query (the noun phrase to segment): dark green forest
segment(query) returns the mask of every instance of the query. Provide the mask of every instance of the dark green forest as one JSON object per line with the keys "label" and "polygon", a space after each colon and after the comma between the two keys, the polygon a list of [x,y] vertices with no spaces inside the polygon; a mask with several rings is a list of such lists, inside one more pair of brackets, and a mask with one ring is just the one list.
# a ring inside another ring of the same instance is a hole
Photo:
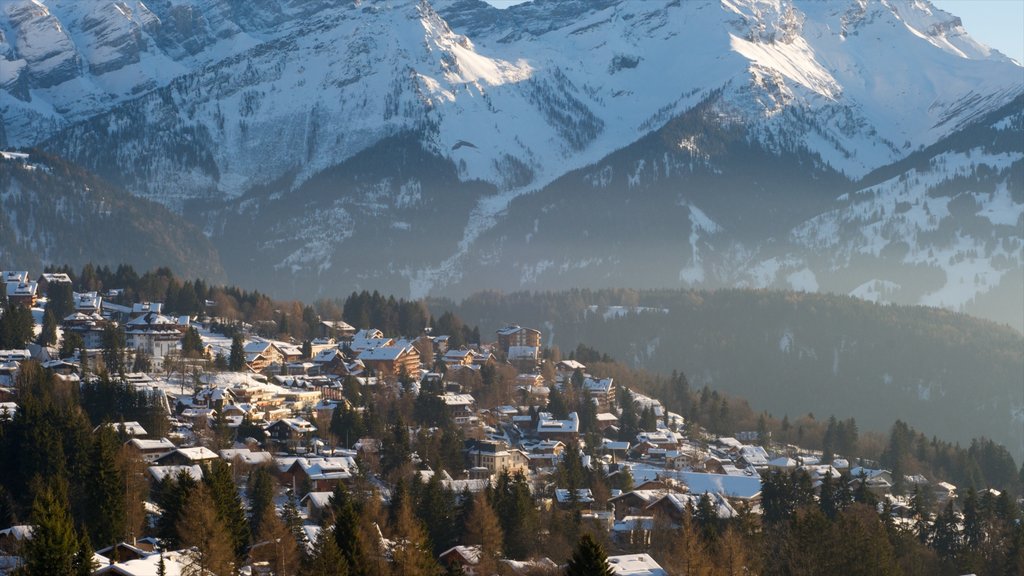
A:
{"label": "dark green forest", "polygon": [[686,373],[694,387],[705,386],[746,398],[757,409],[792,418],[811,413],[821,416],[856,417],[864,429],[884,431],[896,420],[904,420],[926,434],[961,442],[985,435],[1009,447],[1018,460],[1024,452],[1024,424],[1019,413],[1024,404],[1024,336],[1008,327],[945,310],[914,306],[879,305],[845,296],[769,291],[728,290],[696,291],[574,290],[550,293],[479,293],[457,304],[442,300],[431,302],[431,311],[450,310],[488,335],[508,321],[541,329],[547,346],[568,351],[583,343],[630,365],[666,375],[676,370]]}

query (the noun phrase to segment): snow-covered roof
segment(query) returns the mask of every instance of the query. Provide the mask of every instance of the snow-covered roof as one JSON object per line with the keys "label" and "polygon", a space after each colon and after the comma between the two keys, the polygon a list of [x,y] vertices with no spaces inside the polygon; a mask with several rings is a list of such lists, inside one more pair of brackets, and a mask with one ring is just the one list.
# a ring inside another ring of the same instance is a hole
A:
{"label": "snow-covered roof", "polygon": [[475,402],[475,398],[469,394],[446,393],[440,396],[443,402],[448,406],[472,406]]}
{"label": "snow-covered roof", "polygon": [[[580,488],[575,490],[577,501],[580,503],[588,504],[594,502],[593,494],[589,488]],[[570,492],[568,489],[560,488],[555,488],[555,494],[556,500],[561,504],[566,504],[571,502]]]}
{"label": "snow-covered roof", "polygon": [[510,346],[507,355],[509,360],[520,360],[537,359],[539,356],[539,350],[537,347],[527,346]]}
{"label": "snow-covered roof", "polygon": [[136,421],[129,421],[127,422],[111,422],[100,425],[94,428],[94,433],[102,427],[112,428],[116,432],[120,432],[122,429],[128,436],[146,436],[148,433],[140,423]]}
{"label": "snow-covered roof", "polygon": [[359,360],[364,361],[392,361],[396,360],[401,356],[409,351],[409,347],[399,346],[381,346],[379,347],[365,350],[359,354]]}
{"label": "snow-covered roof", "polygon": [[222,459],[230,462],[239,459],[245,464],[252,465],[267,464],[273,462],[273,456],[270,452],[258,451],[255,452],[247,448],[236,448],[232,449],[223,449],[219,451],[219,455]]}
{"label": "snow-covered roof", "polygon": [[701,493],[708,492],[714,494],[721,494],[727,497],[745,499],[752,499],[761,493],[761,479],[758,475],[746,476],[690,472],[678,472],[678,478],[689,487],[691,493]]}
{"label": "snow-covered roof", "polygon": [[183,471],[188,474],[191,478],[197,481],[201,481],[203,477],[203,471],[201,466],[197,465],[175,465],[171,466],[150,466],[147,470],[156,482],[161,482],[167,478],[173,478],[177,477],[179,473]]}
{"label": "snow-covered roof", "polygon": [[584,379],[583,387],[590,393],[608,393],[614,387],[613,378],[596,379],[589,377]]}
{"label": "snow-covered roof", "polygon": [[628,554],[626,555],[609,556],[607,559],[613,573],[617,576],[668,576],[668,572],[663,569],[649,554]]}
{"label": "snow-covered roof", "polygon": [[[158,576],[160,567],[161,553],[156,552],[141,558],[101,566],[93,574],[97,576],[105,574],[114,574],[126,576]],[[164,571],[165,576],[180,576],[185,573],[185,568],[192,562],[189,556],[194,553],[190,550],[182,550],[178,551],[162,552]]]}
{"label": "snow-covered roof", "polygon": [[164,451],[169,452],[175,450],[175,445],[169,440],[165,438],[155,439],[147,439],[133,438],[126,443],[141,451],[152,452]]}

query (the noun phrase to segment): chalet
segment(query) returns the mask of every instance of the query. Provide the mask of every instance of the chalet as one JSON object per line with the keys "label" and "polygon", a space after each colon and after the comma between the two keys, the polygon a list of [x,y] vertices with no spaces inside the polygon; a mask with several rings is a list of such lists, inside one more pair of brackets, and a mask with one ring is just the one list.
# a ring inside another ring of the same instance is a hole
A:
{"label": "chalet", "polygon": [[583,387],[592,400],[594,400],[600,412],[607,412],[610,407],[614,405],[616,390],[613,378],[596,379],[591,377],[586,377],[583,383]]}
{"label": "chalet", "polygon": [[315,372],[322,375],[331,374],[341,376],[356,375],[361,373],[365,369],[361,361],[348,359],[343,351],[335,347],[322,350],[315,355],[313,359],[313,364],[317,366]]}
{"label": "chalet", "polygon": [[497,330],[498,344],[499,348],[509,357],[510,347],[520,347],[539,348],[541,345],[541,332],[535,329],[525,328],[512,324]]}
{"label": "chalet", "polygon": [[465,424],[476,420],[473,408],[475,401],[474,396],[467,394],[445,393],[440,396],[453,420],[457,424]]}
{"label": "chalet", "polygon": [[197,465],[207,462],[211,462],[219,458],[218,454],[204,447],[192,447],[188,448],[177,448],[155,459],[155,463],[159,466],[186,466]]}
{"label": "chalet", "polygon": [[247,352],[245,362],[247,369],[253,373],[259,374],[266,370],[271,366],[271,362],[269,359],[258,353],[248,353]]}
{"label": "chalet", "polygon": [[125,327],[126,342],[129,349],[142,350],[155,360],[160,360],[179,347],[183,332],[188,326],[187,316],[184,320],[171,318],[155,312],[150,312],[129,320]]}
{"label": "chalet", "polygon": [[176,446],[169,440],[164,438],[152,440],[137,438],[133,438],[124,444],[146,462],[150,463],[155,462],[158,458],[175,450]]}
{"label": "chalet", "polygon": [[523,445],[524,450],[527,451],[531,469],[556,466],[561,459],[565,449],[565,444],[557,440],[544,440],[533,444]]}
{"label": "chalet", "polygon": [[[669,492],[649,503],[645,510],[650,514],[655,515],[660,514],[674,522],[681,522],[689,507],[696,511],[702,495],[701,493],[688,493]],[[735,509],[724,496],[718,493],[707,493],[719,519],[726,520],[734,518],[738,515]]]}
{"label": "chalet", "polygon": [[652,487],[639,487],[631,491],[620,494],[609,499],[608,503],[614,506],[615,516],[618,520],[630,515],[644,514],[648,506],[671,491],[666,485]]}
{"label": "chalet", "polygon": [[301,498],[299,504],[305,507],[308,518],[313,521],[319,523],[330,508],[333,491],[311,491]]}
{"label": "chalet", "polygon": [[312,437],[312,434],[316,431],[316,427],[308,421],[302,418],[283,418],[265,426],[264,429],[270,439],[282,447],[290,451],[294,451],[299,448],[305,446]]}
{"label": "chalet", "polygon": [[310,492],[331,492],[340,482],[347,482],[352,479],[357,472],[357,464],[351,456],[331,456],[310,458],[301,457],[293,458],[278,458],[276,461],[280,479],[283,484],[290,486],[295,493],[303,496]]}
{"label": "chalet", "polygon": [[145,436],[149,434],[140,423],[136,421],[127,421],[125,422],[108,422],[95,427],[93,431],[94,433],[103,428],[109,428],[113,430],[117,433],[123,433],[128,437]]}
{"label": "chalet", "polygon": [[347,323],[341,320],[335,321],[326,321],[322,320],[319,325],[320,333],[321,338],[331,338],[345,340],[350,339],[354,336],[356,331],[354,327]]}
{"label": "chalet", "polygon": [[265,341],[252,341],[245,344],[244,351],[248,358],[250,354],[262,356],[266,361],[268,365],[274,365],[279,366],[285,362],[285,355],[278,346],[273,343]]}
{"label": "chalet", "polygon": [[555,488],[555,499],[559,507],[566,508],[574,504],[592,505],[595,501],[592,493],[589,488],[580,488],[575,490],[575,502],[569,489],[559,488]]}
{"label": "chalet", "polygon": [[103,332],[108,323],[99,313],[86,313],[77,311],[65,317],[62,321],[62,326],[66,332],[73,332],[79,334],[82,338],[84,347],[88,349],[97,349],[102,347],[103,343]]}
{"label": "chalet", "polygon": [[443,361],[448,368],[455,366],[468,366],[472,365],[475,357],[475,352],[471,350],[463,349],[457,350],[448,350],[442,357]]}
{"label": "chalet", "polygon": [[740,450],[737,462],[741,466],[754,468],[760,472],[765,471],[769,468],[769,456],[763,447],[757,446],[744,445]]}
{"label": "chalet", "polygon": [[559,440],[565,442],[578,439],[579,431],[579,421],[578,416],[575,412],[571,412],[566,420],[557,420],[552,418],[550,414],[542,414],[538,420],[536,432],[539,438],[544,439]]}
{"label": "chalet", "polygon": [[24,282],[8,282],[6,285],[6,293],[9,304],[13,306],[17,305],[29,308],[35,306],[37,298],[37,284],[34,280]]}
{"label": "chalet", "polygon": [[274,461],[273,456],[270,452],[260,451],[253,451],[248,448],[231,448],[219,450],[219,456],[224,460],[231,463],[235,466],[248,467],[267,465],[273,464]]}
{"label": "chalet", "polygon": [[364,329],[355,333],[348,344],[348,348],[354,352],[358,353],[367,350],[383,346],[391,346],[395,341],[391,338],[386,338],[381,330],[375,329]]}
{"label": "chalet", "polygon": [[458,545],[447,550],[441,553],[438,558],[439,564],[448,570],[448,573],[461,573],[470,576],[474,576],[477,574],[475,567],[479,564],[482,552],[480,546],[468,546]]}
{"label": "chalet", "polygon": [[385,379],[392,379],[403,373],[412,376],[417,376],[420,366],[420,356],[418,350],[411,346],[384,346],[363,351],[358,357],[367,370],[371,370],[379,377]]}
{"label": "chalet", "polygon": [[467,459],[471,468],[485,468],[491,476],[506,470],[510,473],[520,472],[528,474],[529,462],[528,455],[522,450],[510,448],[506,443],[496,441],[485,440],[481,441],[468,441],[470,446],[467,452]]}
{"label": "chalet", "polygon": [[101,313],[103,300],[98,292],[92,291],[81,293],[73,293],[73,301],[75,311],[81,313],[89,315]]}
{"label": "chalet", "polygon": [[640,554],[630,554],[615,556],[608,556],[607,561],[614,576],[668,576],[668,572],[664,569],[648,554],[644,553]]}
{"label": "chalet", "polygon": [[746,502],[752,504],[759,502],[761,495],[761,478],[757,475],[713,474],[683,471],[681,472],[673,472],[672,476],[688,487],[690,493],[700,493],[720,494],[731,502]]}
{"label": "chalet", "polygon": [[72,281],[69,275],[65,273],[44,273],[37,279],[38,291],[43,294],[47,293],[51,284],[64,284],[71,285]]}
{"label": "chalet", "polygon": [[29,282],[29,275],[27,271],[0,271],[0,279],[4,284]]}
{"label": "chalet", "polygon": [[555,366],[556,376],[559,381],[563,382],[567,381],[578,369],[581,373],[586,370],[586,366],[578,361],[572,360],[560,360]]}
{"label": "chalet", "polygon": [[539,363],[539,348],[526,346],[510,346],[507,352],[507,361],[521,373],[533,372],[537,367]]}
{"label": "chalet", "polygon": [[[191,550],[178,550],[159,553],[149,553],[143,557],[126,559],[119,556],[115,559],[97,554],[93,559],[98,568],[92,574],[96,576],[136,576],[158,574],[162,568],[166,574],[185,574],[195,561],[194,554]],[[120,551],[111,553],[117,555]]]}
{"label": "chalet", "polygon": [[444,355],[449,349],[450,335],[439,335],[432,338],[434,344],[434,348],[436,353]]}
{"label": "chalet", "polygon": [[152,313],[160,315],[163,313],[163,303],[157,302],[140,302],[136,303],[133,303],[129,315],[130,318],[137,318]]}

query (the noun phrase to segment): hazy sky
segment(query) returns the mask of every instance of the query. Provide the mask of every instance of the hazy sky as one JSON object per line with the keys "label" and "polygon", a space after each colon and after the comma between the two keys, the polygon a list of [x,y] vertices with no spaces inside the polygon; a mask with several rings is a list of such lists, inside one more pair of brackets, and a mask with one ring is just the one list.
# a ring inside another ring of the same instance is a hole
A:
{"label": "hazy sky", "polygon": [[937,7],[960,17],[966,30],[977,40],[992,47],[1024,64],[1024,0],[932,0]]}
{"label": "hazy sky", "polygon": [[[975,39],[998,50],[1024,64],[1024,0],[932,0],[936,6],[961,18],[966,29]],[[529,0],[485,0],[493,5],[502,8]]]}

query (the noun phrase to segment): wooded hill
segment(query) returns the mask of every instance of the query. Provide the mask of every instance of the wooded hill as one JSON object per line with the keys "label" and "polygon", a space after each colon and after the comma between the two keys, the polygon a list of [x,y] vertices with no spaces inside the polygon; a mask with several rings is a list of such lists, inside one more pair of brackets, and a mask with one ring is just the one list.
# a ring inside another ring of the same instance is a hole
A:
{"label": "wooded hill", "polygon": [[1021,421],[1024,408],[1024,336],[1008,327],[935,308],[875,304],[845,296],[783,292],[734,290],[690,291],[577,290],[551,293],[479,293],[459,303],[433,301],[431,310],[452,310],[468,324],[477,324],[485,336],[509,321],[543,330],[545,346],[557,346],[566,353],[582,343],[635,366],[666,374],[678,369],[688,376],[693,387],[707,386],[747,398],[755,410],[767,410],[778,418],[814,413],[820,416],[855,417],[865,430],[886,430],[895,420],[904,420],[926,434],[964,443],[983,435],[1007,446],[1018,460],[1024,452]]}

